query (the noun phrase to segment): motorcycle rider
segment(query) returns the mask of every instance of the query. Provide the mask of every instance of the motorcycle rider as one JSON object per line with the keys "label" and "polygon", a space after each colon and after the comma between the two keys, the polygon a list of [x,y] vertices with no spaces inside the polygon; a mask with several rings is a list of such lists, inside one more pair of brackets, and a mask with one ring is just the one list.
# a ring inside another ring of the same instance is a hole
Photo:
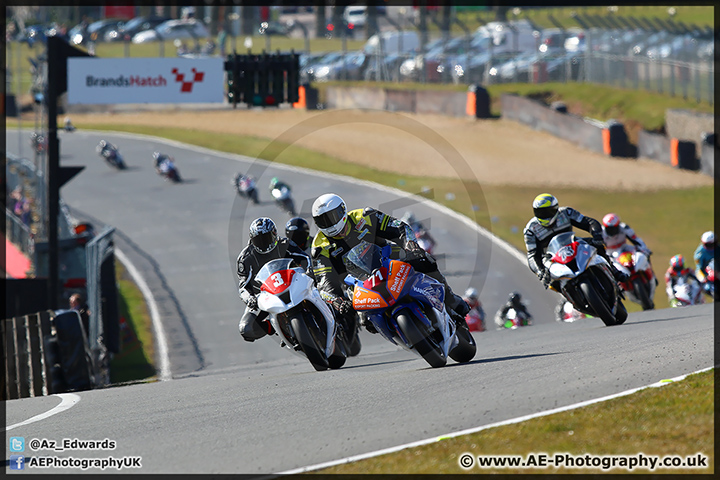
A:
{"label": "motorcycle rider", "polygon": [[609,255],[618,250],[629,241],[645,254],[649,257],[652,253],[643,240],[635,234],[634,230],[625,223],[621,221],[618,215],[614,213],[607,213],[602,220],[602,228],[603,240],[607,251]]}
{"label": "motorcycle rider", "polygon": [[157,151],[153,153],[154,166],[158,174],[166,174],[173,164],[172,157],[166,154],[161,153]]}
{"label": "motorcycle rider", "polygon": [[701,242],[696,249],[694,253],[694,260],[696,268],[695,273],[696,278],[703,284],[703,290],[708,291],[710,287],[706,281],[706,269],[711,260],[714,258],[715,242],[714,231],[705,231],[701,237]]}
{"label": "motorcycle rider", "polygon": [[680,254],[673,256],[670,260],[668,269],[665,273],[666,291],[670,305],[674,307],[678,302],[674,293],[674,286],[680,281],[687,283],[695,282],[699,284],[698,280],[691,270],[692,269],[686,267],[683,255]]}
{"label": "motorcycle rider", "polygon": [[407,211],[400,220],[408,225],[409,225],[414,234],[416,238],[420,239],[421,238],[430,244],[425,251],[432,252],[436,244],[436,242],[430,234],[428,230],[415,216],[411,211]]}
{"label": "motorcycle rider", "polygon": [[285,183],[281,181],[276,177],[273,177],[270,182],[269,186],[269,190],[271,191],[275,189],[282,190],[283,187],[287,189],[289,191],[291,190],[289,186]]}
{"label": "motorcycle rider", "polygon": [[528,265],[532,272],[536,274],[546,289],[551,285],[552,279],[548,269],[544,266],[543,257],[546,249],[552,238],[561,233],[570,232],[576,227],[591,233],[597,251],[608,263],[611,271],[616,281],[621,282],[628,280],[628,276],[616,269],[604,249],[601,223],[590,217],[585,216],[571,207],[560,207],[556,198],[547,192],[536,196],[532,204],[534,215],[523,230],[524,239],[527,251]]}
{"label": "motorcycle rider", "polygon": [[[333,192],[318,196],[312,207],[313,220],[319,231],[312,242],[312,256],[317,287],[325,301],[331,305],[335,311],[343,315],[352,311],[352,302],[346,299],[342,291],[343,280],[347,271],[342,259],[351,249],[362,241],[374,243],[380,246],[386,246],[389,240],[399,245],[394,251],[417,271],[428,275],[443,284],[445,288],[445,304],[449,312],[458,325],[463,325],[467,328],[464,317],[469,311],[468,305],[458,296],[453,293],[444,277],[438,270],[436,260],[418,245],[410,228],[402,222],[371,207],[347,211],[344,200]],[[375,333],[374,327],[361,316],[361,323],[370,333]]]}
{"label": "motorcycle rider", "polygon": [[510,309],[515,309],[519,319],[524,313],[526,323],[522,323],[518,326],[527,326],[532,324],[532,317],[522,302],[521,294],[517,292],[512,292],[509,296],[507,301],[496,313],[494,321],[498,326],[502,328],[505,322],[505,317]]}
{"label": "motorcycle rider", "polygon": [[258,272],[267,262],[280,258],[290,258],[307,271],[311,271],[311,261],[309,256],[293,243],[286,238],[278,236],[275,223],[269,217],[259,217],[252,222],[249,229],[250,237],[247,246],[242,250],[237,259],[237,273],[239,281],[239,296],[247,306],[239,324],[239,330],[242,336],[246,341],[251,342],[274,332],[270,323],[264,320],[269,313],[258,310],[257,297],[259,292],[253,281]]}
{"label": "motorcycle rider", "polygon": [[479,298],[478,292],[474,287],[470,287],[464,292],[463,299],[470,309],[470,310],[466,316],[466,322],[471,331],[479,331],[481,332],[486,330],[485,319],[485,313]]}
{"label": "motorcycle rider", "polygon": [[287,222],[285,228],[286,237],[291,240],[302,250],[309,254],[311,241],[310,228],[308,222],[301,217],[294,217]]}

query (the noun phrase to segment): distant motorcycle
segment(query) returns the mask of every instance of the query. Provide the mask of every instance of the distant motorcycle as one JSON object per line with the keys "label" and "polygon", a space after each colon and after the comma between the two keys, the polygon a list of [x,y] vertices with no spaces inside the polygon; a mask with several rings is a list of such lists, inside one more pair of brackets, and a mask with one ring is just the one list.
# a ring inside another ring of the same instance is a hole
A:
{"label": "distant motorcycle", "polygon": [[702,287],[699,282],[691,279],[687,280],[681,277],[673,286],[673,297],[670,302],[671,307],[681,307],[695,305],[704,303],[704,300]]}
{"label": "distant motorcycle", "polygon": [[38,153],[44,153],[47,149],[47,140],[45,136],[40,133],[32,132],[30,138],[30,142],[33,149]]}
{"label": "distant motorcycle", "polygon": [[255,179],[249,175],[241,175],[232,181],[233,184],[235,187],[238,194],[239,195],[244,198],[249,199],[255,204],[259,204],[258,195]]}
{"label": "distant motorcycle", "polygon": [[485,315],[483,309],[471,308],[470,312],[465,316],[465,319],[470,331],[474,331],[481,332],[485,331]]}
{"label": "distant motorcycle", "polygon": [[556,321],[560,322],[571,323],[588,317],[587,315],[577,310],[573,307],[572,303],[569,302],[565,299],[563,297],[556,307],[555,310]]}
{"label": "distant motorcycle", "polygon": [[629,244],[626,244],[618,250],[612,252],[612,260],[617,269],[628,275],[629,279],[625,282],[620,283],[621,288],[626,292],[630,300],[641,305],[644,310],[649,310],[654,308],[654,304],[653,300],[657,281],[648,257],[644,252]]}
{"label": "distant motorcycle", "polygon": [[273,198],[281,209],[283,210],[291,216],[296,216],[294,205],[294,201],[291,194],[291,190],[287,186],[283,185],[278,188],[271,188],[270,192]]}
{"label": "distant motorcycle", "polygon": [[308,359],[315,370],[337,369],[343,366],[348,355],[342,342],[337,339],[338,327],[332,312],[320,295],[311,278],[306,275],[303,269],[295,264],[292,259],[282,258],[267,262],[258,272],[254,280],[260,291],[258,298],[258,309],[269,313],[268,318],[275,332],[271,337],[293,353]]}
{"label": "distant motorcycle", "polygon": [[509,308],[505,315],[500,315],[499,311],[495,319],[496,324],[500,330],[505,329],[516,329],[518,328],[532,325],[532,319],[526,312],[519,311],[514,308]]}
{"label": "distant motorcycle", "polygon": [[171,181],[174,183],[180,183],[182,180],[173,158],[168,155],[166,155],[155,152],[153,156],[155,163],[156,172],[167,180]]}
{"label": "distant motorcycle", "polygon": [[559,287],[559,291],[573,306],[577,310],[588,315],[600,317],[606,326],[619,325],[625,322],[627,318],[627,311],[622,303],[620,290],[611,272],[609,263],[597,253],[597,249],[582,238],[577,237],[570,232],[565,232],[557,235],[551,240],[543,257],[543,263],[549,270],[552,280],[551,287],[555,290],[555,285]]}
{"label": "distant motorcycle", "polygon": [[102,139],[96,147],[96,152],[103,158],[104,158],[109,165],[120,170],[126,169],[126,166],[121,155],[120,154],[118,148],[114,145]]}
{"label": "distant motorcycle", "polygon": [[716,299],[715,294],[715,280],[716,282],[714,263],[714,257],[709,263],[705,270],[705,281],[703,285],[703,290],[714,299]]}

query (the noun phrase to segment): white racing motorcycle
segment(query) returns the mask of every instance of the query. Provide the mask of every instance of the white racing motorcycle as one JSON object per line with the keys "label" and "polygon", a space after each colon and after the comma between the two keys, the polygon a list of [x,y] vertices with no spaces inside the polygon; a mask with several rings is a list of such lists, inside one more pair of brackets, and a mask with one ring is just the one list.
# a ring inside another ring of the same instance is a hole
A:
{"label": "white racing motorcycle", "polygon": [[700,283],[694,280],[686,280],[681,278],[672,286],[673,293],[673,297],[670,301],[671,307],[680,307],[700,304],[704,304],[704,299],[702,287]]}
{"label": "white racing motorcycle", "polygon": [[276,332],[270,337],[279,342],[281,346],[300,356],[307,358],[316,370],[337,369],[344,365],[347,355],[340,341],[336,342],[337,324],[330,309],[321,297],[310,277],[289,258],[281,258],[269,262],[262,267],[254,279],[260,292],[258,299],[258,309],[269,313],[268,319]]}
{"label": "white racing motorcycle", "polygon": [[570,232],[557,234],[550,242],[543,259],[544,265],[549,269],[552,279],[551,288],[561,293],[579,312],[596,317],[600,317],[607,326],[623,324],[627,318],[627,311],[621,301],[619,288],[611,272],[609,263],[601,256],[597,254],[597,249],[581,238],[574,235]]}
{"label": "white racing motorcycle", "polygon": [[616,268],[624,273],[628,276],[628,280],[620,284],[622,288],[627,294],[630,300],[642,306],[643,310],[649,310],[654,308],[654,297],[657,281],[648,257],[644,252],[634,246],[626,243],[624,246],[612,252],[612,259]]}

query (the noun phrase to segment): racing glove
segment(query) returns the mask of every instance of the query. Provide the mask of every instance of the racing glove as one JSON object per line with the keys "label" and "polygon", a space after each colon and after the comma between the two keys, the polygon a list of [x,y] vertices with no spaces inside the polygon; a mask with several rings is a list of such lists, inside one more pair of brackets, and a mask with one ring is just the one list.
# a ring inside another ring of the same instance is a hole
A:
{"label": "racing glove", "polygon": [[603,238],[602,233],[598,232],[594,232],[592,235],[593,242],[594,246],[599,247],[603,247],[605,246]]}
{"label": "racing glove", "polygon": [[246,304],[247,306],[250,310],[257,310],[258,306],[257,296],[251,295],[247,298]]}
{"label": "racing glove", "polygon": [[549,286],[552,280],[549,270],[545,269],[544,269],[539,276],[539,278],[543,284],[546,290]]}
{"label": "racing glove", "polygon": [[342,299],[341,297],[337,297],[330,303],[340,314],[344,315],[352,310],[352,303],[348,300]]}
{"label": "racing glove", "polygon": [[425,250],[421,247],[419,245],[416,241],[412,240],[409,240],[406,245],[406,250],[414,255],[419,257],[423,257],[425,254]]}

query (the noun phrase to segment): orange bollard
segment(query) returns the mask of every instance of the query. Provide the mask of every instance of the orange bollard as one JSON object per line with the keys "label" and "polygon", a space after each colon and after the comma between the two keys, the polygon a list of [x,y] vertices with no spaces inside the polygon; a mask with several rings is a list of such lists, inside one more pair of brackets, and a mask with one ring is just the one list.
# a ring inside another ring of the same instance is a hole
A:
{"label": "orange bollard", "polygon": [[305,87],[301,85],[301,86],[298,87],[298,101],[292,104],[293,108],[306,108],[306,94]]}
{"label": "orange bollard", "polygon": [[466,113],[468,116],[475,117],[476,115],[476,93],[470,90],[467,94],[466,109]]}

